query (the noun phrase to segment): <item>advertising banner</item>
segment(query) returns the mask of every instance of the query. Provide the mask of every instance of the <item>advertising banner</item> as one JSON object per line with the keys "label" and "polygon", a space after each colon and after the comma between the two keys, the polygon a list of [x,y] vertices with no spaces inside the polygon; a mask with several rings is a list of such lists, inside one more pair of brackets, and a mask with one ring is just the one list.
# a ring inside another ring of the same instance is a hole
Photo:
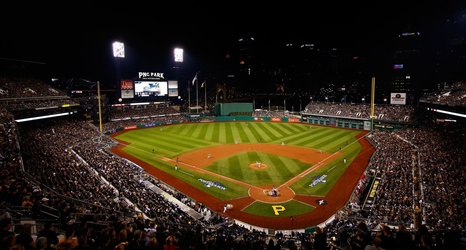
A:
{"label": "advertising banner", "polygon": [[120,83],[121,90],[132,90],[134,89],[133,82],[132,80],[121,80]]}
{"label": "advertising banner", "polygon": [[390,104],[401,105],[406,105],[406,93],[391,93]]}
{"label": "advertising banner", "polygon": [[123,90],[122,88],[121,93],[121,98],[124,99],[130,99],[134,98],[134,90]]}

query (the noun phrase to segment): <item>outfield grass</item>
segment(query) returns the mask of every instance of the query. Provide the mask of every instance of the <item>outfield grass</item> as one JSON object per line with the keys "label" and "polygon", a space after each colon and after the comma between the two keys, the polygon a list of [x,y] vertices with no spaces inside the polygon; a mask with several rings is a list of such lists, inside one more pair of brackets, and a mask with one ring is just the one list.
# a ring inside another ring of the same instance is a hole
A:
{"label": "outfield grass", "polygon": [[[353,160],[359,153],[362,147],[355,141],[355,137],[360,131],[327,127],[298,123],[258,122],[214,122],[212,123],[190,123],[164,126],[128,131],[117,136],[117,139],[128,142],[128,146],[122,150],[146,162],[151,165],[177,177],[177,178],[218,198],[224,200],[247,196],[248,188],[225,180],[221,183],[225,189],[208,187],[198,179],[214,181],[211,175],[199,173],[189,169],[175,170],[172,163],[160,159],[160,157],[175,158],[180,155],[200,148],[238,143],[271,143],[278,144],[285,140],[287,145],[292,145],[326,152],[332,154],[342,149],[343,155],[318,170],[312,172],[307,176],[294,183],[291,187],[296,194],[325,195],[340,177]],[[243,152],[215,161],[204,169],[210,172],[218,174],[256,186],[263,185],[276,185],[287,181],[313,166],[295,159],[261,152]],[[267,171],[254,171],[249,168],[239,168],[234,166],[240,166],[258,161],[268,165]],[[314,179],[325,175],[326,185],[310,186]],[[247,209],[254,210],[261,206],[258,202]],[[300,204],[295,206],[304,213],[312,208],[300,208]],[[348,159],[346,163],[342,162],[344,158]]]}

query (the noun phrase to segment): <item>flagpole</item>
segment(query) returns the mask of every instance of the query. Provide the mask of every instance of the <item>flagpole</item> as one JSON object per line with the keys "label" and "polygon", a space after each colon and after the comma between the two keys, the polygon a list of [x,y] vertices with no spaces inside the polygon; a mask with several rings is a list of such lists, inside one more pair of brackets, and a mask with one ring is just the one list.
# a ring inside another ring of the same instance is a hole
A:
{"label": "flagpole", "polygon": [[191,98],[190,91],[191,87],[190,89],[190,83],[188,79],[188,113],[192,112],[190,111],[191,109]]}
{"label": "flagpole", "polygon": [[286,98],[284,98],[284,114],[286,111]]}
{"label": "flagpole", "polygon": [[[197,101],[196,110],[197,112],[196,113],[200,112],[199,111],[198,106],[199,108],[199,104],[198,91],[198,79],[196,76],[196,103]],[[196,75],[197,77],[197,72]]]}
{"label": "flagpole", "polygon": [[101,104],[100,87],[100,81],[97,81],[98,95],[98,102],[99,118],[99,131],[101,135],[102,133],[102,115]]}
{"label": "flagpole", "polygon": [[204,96],[205,100],[205,112],[207,112],[207,99],[206,88],[207,90],[206,84],[207,86],[206,79],[203,83],[203,85],[205,92],[205,98]]}

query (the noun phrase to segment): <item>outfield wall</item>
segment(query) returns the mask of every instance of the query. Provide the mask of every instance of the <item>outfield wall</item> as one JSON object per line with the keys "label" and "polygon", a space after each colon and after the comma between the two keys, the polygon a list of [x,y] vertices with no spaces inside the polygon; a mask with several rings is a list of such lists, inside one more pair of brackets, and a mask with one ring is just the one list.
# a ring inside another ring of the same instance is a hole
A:
{"label": "outfield wall", "polygon": [[219,103],[215,104],[215,115],[218,116],[233,116],[237,115],[244,116],[252,116],[253,110],[253,103]]}
{"label": "outfield wall", "polygon": [[[213,121],[225,122],[226,121],[254,121],[277,122],[294,122],[298,123],[300,122],[312,124],[330,126],[363,130],[372,130],[372,121],[364,119],[358,119],[330,117],[320,117],[311,115],[307,116],[303,115],[301,118],[295,117],[258,117],[238,115],[226,115],[222,116],[216,116]],[[133,125],[129,125],[122,127],[117,128],[112,131],[105,131],[104,133],[107,135],[124,130],[134,129],[139,128],[144,128],[172,124],[177,124],[182,122],[178,120],[173,120],[169,123],[155,122],[145,124],[143,123],[138,123],[136,120]],[[194,122],[199,122],[204,115],[197,114],[190,116],[189,121]]]}

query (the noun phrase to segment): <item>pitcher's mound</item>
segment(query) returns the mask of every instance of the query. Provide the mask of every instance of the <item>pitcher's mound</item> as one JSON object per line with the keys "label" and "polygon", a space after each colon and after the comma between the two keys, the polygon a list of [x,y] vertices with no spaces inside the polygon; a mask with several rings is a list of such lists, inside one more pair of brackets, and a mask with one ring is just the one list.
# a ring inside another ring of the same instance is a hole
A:
{"label": "pitcher's mound", "polygon": [[248,166],[251,168],[260,170],[258,169],[264,169],[268,167],[267,164],[256,162],[257,163],[252,163]]}

